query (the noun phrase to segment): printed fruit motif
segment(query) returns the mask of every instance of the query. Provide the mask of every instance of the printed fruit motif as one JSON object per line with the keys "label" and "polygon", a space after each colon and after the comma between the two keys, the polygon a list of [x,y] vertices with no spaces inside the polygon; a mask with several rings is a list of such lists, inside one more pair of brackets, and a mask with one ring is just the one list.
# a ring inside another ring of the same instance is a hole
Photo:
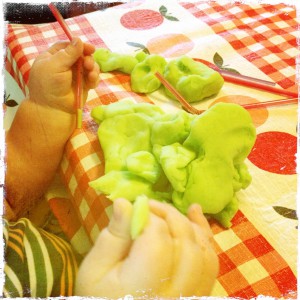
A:
{"label": "printed fruit motif", "polygon": [[120,20],[121,24],[126,28],[132,30],[141,30],[150,29],[158,26],[162,23],[164,19],[162,15],[158,12],[153,10],[145,9],[140,9],[138,10],[134,10],[127,13],[122,16]]}
{"label": "printed fruit motif", "polygon": [[251,152],[248,157],[251,162],[259,168],[272,173],[289,175],[296,174],[296,164],[297,142],[297,137],[285,132],[270,131],[268,132],[264,132],[257,135],[256,142]]}
{"label": "printed fruit motif", "polygon": [[[250,103],[258,103],[259,101],[253,98],[248,96],[238,95],[231,95],[227,96],[221,97],[214,101],[210,106],[211,106],[219,102],[232,103],[234,103],[242,105]],[[269,115],[267,108],[261,108],[253,109],[249,109],[248,111],[252,119],[255,126],[255,127],[259,127],[261,125],[265,123]]]}
{"label": "printed fruit motif", "polygon": [[4,97],[4,102],[5,106],[10,107],[14,107],[18,105],[18,103],[13,99],[11,99],[10,94],[8,95],[5,94]]}
{"label": "printed fruit motif", "polygon": [[202,62],[203,63],[213,69],[218,71],[221,70],[233,73],[240,74],[237,70],[234,69],[229,67],[226,65],[224,65],[224,61],[221,55],[217,52],[216,52],[213,57],[213,62],[215,63],[210,63],[209,61],[199,58],[192,58],[196,61]]}
{"label": "printed fruit motif", "polygon": [[152,54],[159,54],[163,56],[168,58],[173,57],[177,57],[185,54],[192,50],[194,47],[194,43],[190,38],[183,34],[173,33],[175,34],[166,34],[155,37],[151,39],[147,42],[147,47],[148,51]]}
{"label": "printed fruit motif", "polygon": [[159,12],[153,10],[147,9],[140,9],[131,11],[123,15],[120,20],[121,24],[126,28],[132,30],[143,30],[150,29],[156,27],[157,27],[163,23],[164,19],[164,18],[170,21],[178,21],[178,19],[170,14],[165,6],[160,6],[159,11]]}

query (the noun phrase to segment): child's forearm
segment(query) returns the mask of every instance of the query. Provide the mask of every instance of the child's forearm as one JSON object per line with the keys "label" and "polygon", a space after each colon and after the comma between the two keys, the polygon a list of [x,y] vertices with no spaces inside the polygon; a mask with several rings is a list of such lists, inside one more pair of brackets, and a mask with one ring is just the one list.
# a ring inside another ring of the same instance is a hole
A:
{"label": "child's forearm", "polygon": [[75,115],[74,115],[35,103],[30,100],[24,100],[21,104],[18,110],[13,123],[6,137],[7,155],[6,184],[6,198],[17,217],[24,216],[28,210],[34,206],[36,202],[45,192],[53,178],[61,160],[66,142],[72,133],[75,127]]}

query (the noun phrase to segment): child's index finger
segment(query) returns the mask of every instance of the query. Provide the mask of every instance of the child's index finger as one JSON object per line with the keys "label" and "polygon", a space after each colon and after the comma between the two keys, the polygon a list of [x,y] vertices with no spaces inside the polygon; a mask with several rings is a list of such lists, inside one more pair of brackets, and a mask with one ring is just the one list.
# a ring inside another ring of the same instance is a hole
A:
{"label": "child's index finger", "polygon": [[68,44],[65,48],[60,50],[54,54],[59,62],[60,62],[61,67],[66,71],[70,69],[78,60],[82,55],[83,53],[83,42],[78,38],[74,38],[71,43]]}
{"label": "child's index finger", "polygon": [[83,52],[84,50],[84,55],[88,56],[93,54],[95,51],[95,46],[91,44],[88,43],[84,43],[84,48]]}

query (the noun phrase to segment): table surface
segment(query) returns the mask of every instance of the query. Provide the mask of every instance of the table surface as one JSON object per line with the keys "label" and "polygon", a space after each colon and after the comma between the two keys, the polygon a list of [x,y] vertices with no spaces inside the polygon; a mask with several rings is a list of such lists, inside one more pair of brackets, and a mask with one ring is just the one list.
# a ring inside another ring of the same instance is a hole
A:
{"label": "table surface", "polygon": [[[242,74],[274,82],[279,88],[297,92],[295,59],[297,54],[297,23],[295,7],[283,5],[202,2],[186,2],[166,0],[158,3],[154,1],[136,1],[68,19],[67,22],[74,34],[98,47],[105,47],[114,52],[134,55],[139,50],[147,48],[150,53],[157,53],[170,60],[183,55],[205,59],[222,67],[234,69]],[[297,298],[296,276],[297,254],[297,223],[296,212],[297,180],[295,156],[297,149],[297,104],[249,110],[257,131],[257,141],[246,162],[253,179],[250,187],[238,193],[239,210],[230,229],[224,229],[212,221],[216,249],[220,262],[220,272],[212,296],[225,296],[249,298],[261,295],[289,298]],[[108,220],[108,211],[111,203],[103,196],[98,196],[87,183],[103,174],[103,154],[96,135],[98,126],[90,117],[91,108],[101,104],[105,105],[129,97],[138,102],[156,103],[168,112],[180,109],[177,103],[169,99],[160,91],[145,95],[132,93],[130,86],[130,76],[119,72],[101,73],[99,86],[90,92],[83,114],[83,128],[76,130],[67,145],[59,173],[66,188],[62,190],[60,182],[55,182],[48,194],[49,204],[75,248],[80,252],[86,252]],[[33,25],[8,24],[6,69],[14,79],[22,91],[26,94],[30,68],[36,56],[54,42],[67,38],[57,22]],[[282,96],[226,82],[219,95],[195,105],[204,110],[217,101],[244,103],[267,101],[281,99]]]}

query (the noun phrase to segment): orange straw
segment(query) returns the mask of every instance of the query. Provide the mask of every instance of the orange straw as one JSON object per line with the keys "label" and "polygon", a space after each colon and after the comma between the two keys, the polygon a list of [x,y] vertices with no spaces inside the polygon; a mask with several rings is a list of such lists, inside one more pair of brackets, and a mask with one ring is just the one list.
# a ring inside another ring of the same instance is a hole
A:
{"label": "orange straw", "polygon": [[[80,57],[77,62],[76,67],[76,99],[77,121],[76,119],[77,128],[81,128],[82,126],[82,109],[83,105],[82,100],[82,83],[83,65],[83,61],[82,57]],[[56,7],[53,3],[49,3],[49,7],[52,13],[60,25],[70,41],[72,41],[73,37],[73,36],[68,26],[60,13]]]}
{"label": "orange straw", "polygon": [[[189,104],[175,88],[158,72],[156,72],[155,75],[166,88],[175,96],[182,105],[185,110],[193,114],[200,114],[204,112],[204,110],[199,110]],[[293,104],[298,103],[298,97],[293,97],[295,98],[281,99],[275,100],[262,102],[252,103],[240,105],[246,109],[252,109],[265,107],[270,106],[275,106],[289,104]]]}

